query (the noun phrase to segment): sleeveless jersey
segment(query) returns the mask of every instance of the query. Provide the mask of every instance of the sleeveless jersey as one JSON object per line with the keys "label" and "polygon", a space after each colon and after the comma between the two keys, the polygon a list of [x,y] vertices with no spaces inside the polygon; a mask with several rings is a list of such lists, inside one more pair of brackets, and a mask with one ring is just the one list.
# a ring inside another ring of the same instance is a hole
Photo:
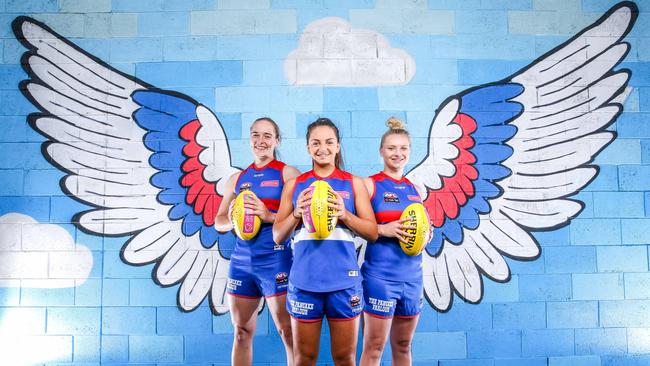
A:
{"label": "sleeveless jersey", "polygon": [[[235,188],[235,194],[247,189],[253,191],[271,212],[277,212],[283,187],[283,169],[286,164],[277,160],[274,160],[260,168],[252,164],[240,173]],[[276,245],[273,240],[272,229],[272,223],[262,223],[259,233],[251,240],[236,239],[235,247],[231,255],[231,262],[254,265],[258,264],[267,264],[291,258],[291,251],[288,239],[284,244]]]}
{"label": "sleeveless jersey", "polygon": [[[408,256],[401,249],[398,239],[379,236],[376,242],[368,243],[365,253],[365,259],[361,272],[378,278],[395,281],[410,281],[422,279],[422,261],[421,254],[417,256]],[[406,178],[396,180],[381,172],[370,177],[374,184],[374,191],[371,201],[377,224],[383,224],[398,220],[404,209],[412,203],[421,202],[420,196],[412,183]]]}
{"label": "sleeveless jersey", "polygon": [[[349,288],[361,282],[354,240],[354,233],[339,221],[328,238],[321,240],[312,239],[301,223],[294,234],[293,243],[294,259],[290,274],[290,284],[298,289],[314,292],[329,292]],[[293,206],[296,207],[296,200],[300,193],[316,180],[326,181],[343,198],[346,209],[352,213],[356,213],[354,200],[355,196],[351,174],[340,170],[336,169],[327,177],[320,177],[312,170],[297,177],[292,197]]]}

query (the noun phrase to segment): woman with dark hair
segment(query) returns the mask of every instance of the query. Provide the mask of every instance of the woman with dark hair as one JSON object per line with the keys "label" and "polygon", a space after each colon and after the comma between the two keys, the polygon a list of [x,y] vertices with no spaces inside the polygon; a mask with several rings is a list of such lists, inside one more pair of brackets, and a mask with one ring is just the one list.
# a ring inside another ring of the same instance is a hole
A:
{"label": "woman with dark hair", "polygon": [[[377,236],[377,227],[370,204],[368,194],[361,179],[340,169],[342,163],[339,130],[329,119],[320,118],[307,127],[307,148],[312,160],[313,169],[287,182],[283,190],[281,202],[273,229],[275,243],[282,243],[293,234],[294,259],[289,278],[289,288],[287,298],[287,308],[292,318],[291,322],[294,342],[294,360],[296,365],[314,365],[317,359],[323,317],[327,316],[331,337],[331,352],[336,365],[354,365],[358,332],[359,316],[363,308],[363,296],[355,246],[353,239],[356,234],[368,240],[375,240]],[[308,210],[311,200],[310,184],[317,180],[326,181],[332,188],[335,198],[329,200],[328,206],[334,208],[338,218],[336,227],[326,239],[320,240],[313,239],[301,223],[303,211]]]}
{"label": "woman with dark hair", "polygon": [[235,247],[231,255],[227,287],[231,317],[234,328],[234,340],[231,359],[233,365],[252,365],[252,341],[256,325],[257,311],[261,296],[265,297],[271,314],[285,347],[288,366],[293,364],[292,340],[290,319],[285,306],[288,274],[290,270],[292,258],[291,248],[287,240],[274,244],[272,232],[272,224],[275,220],[284,183],[300,174],[298,170],[277,160],[276,149],[280,142],[280,133],[278,125],[271,118],[263,117],[254,121],[250,129],[250,147],[254,157],[254,162],[244,170],[233,175],[227,180],[225,193],[216,217],[215,228],[222,233],[232,230],[231,216],[232,206],[238,193],[244,190],[252,190],[257,197],[249,196],[252,200],[244,203],[244,209],[258,216],[263,221],[259,232],[252,240],[244,240],[237,238]]}
{"label": "woman with dark hair", "polygon": [[403,174],[410,157],[410,136],[403,123],[394,117],[386,121],[389,128],[382,137],[379,151],[384,163],[383,171],[363,180],[369,193],[376,220],[379,237],[376,241],[368,243],[365,253],[365,261],[362,267],[364,296],[365,296],[363,346],[361,365],[379,365],[389,333],[393,365],[411,365],[411,344],[422,306],[423,294],[422,261],[421,254],[417,256],[408,256],[401,249],[399,241],[411,236],[408,232],[408,219],[399,219],[402,212],[410,203],[421,202],[420,195],[416,188]]}

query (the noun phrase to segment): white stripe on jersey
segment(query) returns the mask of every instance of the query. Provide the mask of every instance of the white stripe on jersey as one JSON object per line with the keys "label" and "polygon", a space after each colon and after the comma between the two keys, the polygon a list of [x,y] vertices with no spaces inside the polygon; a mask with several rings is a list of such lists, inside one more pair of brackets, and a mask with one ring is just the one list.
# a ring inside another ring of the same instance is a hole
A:
{"label": "white stripe on jersey", "polygon": [[[355,235],[350,229],[344,228],[336,227],[325,240],[336,240],[347,241],[352,243],[354,239]],[[311,237],[311,235],[304,226],[300,230],[295,233],[293,240],[293,245],[297,244],[301,241],[308,240],[316,240]]]}

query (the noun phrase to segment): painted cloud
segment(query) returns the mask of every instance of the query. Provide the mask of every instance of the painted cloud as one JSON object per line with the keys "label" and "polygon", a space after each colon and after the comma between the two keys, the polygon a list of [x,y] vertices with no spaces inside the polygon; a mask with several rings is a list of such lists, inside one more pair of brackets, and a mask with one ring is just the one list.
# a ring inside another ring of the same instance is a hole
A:
{"label": "painted cloud", "polygon": [[376,31],[352,28],[348,22],[340,18],[328,17],[310,23],[301,35],[298,48],[290,52],[284,64],[285,76],[291,85],[362,86],[393,85],[403,85],[409,82],[415,74],[415,63],[412,57],[404,50],[391,47],[388,40]]}
{"label": "painted cloud", "polygon": [[0,217],[0,287],[24,287],[55,288],[72,287],[80,285],[87,279],[93,264],[92,254],[87,247],[75,243],[71,235],[63,228],[57,225],[39,223],[29,216],[17,213],[10,213]]}

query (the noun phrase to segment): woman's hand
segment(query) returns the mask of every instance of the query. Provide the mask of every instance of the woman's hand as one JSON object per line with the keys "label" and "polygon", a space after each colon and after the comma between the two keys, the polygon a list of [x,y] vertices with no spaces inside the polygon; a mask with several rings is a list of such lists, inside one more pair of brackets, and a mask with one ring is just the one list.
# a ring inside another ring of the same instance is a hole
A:
{"label": "woman's hand", "polygon": [[292,213],[293,217],[298,220],[302,219],[303,214],[306,209],[307,211],[310,204],[311,204],[311,200],[313,193],[314,187],[310,186],[301,191],[296,200],[296,206]]}
{"label": "woman's hand", "polygon": [[342,197],[334,190],[329,190],[334,194],[334,198],[328,196],[328,207],[333,208],[335,212],[334,215],[339,220],[342,222],[345,222],[347,218],[349,213],[345,207],[344,201]]}
{"label": "woman's hand", "polygon": [[401,241],[406,242],[408,237],[409,238],[413,237],[414,235],[408,233],[406,230],[414,228],[409,223],[411,220],[410,216],[402,219],[394,221],[384,224],[378,225],[378,230],[379,236],[388,237],[392,237],[396,238]]}
{"label": "woman's hand", "polygon": [[245,195],[244,198],[244,212],[248,214],[253,214],[259,217],[263,223],[272,223],[275,218],[275,214],[269,211],[264,203],[257,197],[253,195]]}

